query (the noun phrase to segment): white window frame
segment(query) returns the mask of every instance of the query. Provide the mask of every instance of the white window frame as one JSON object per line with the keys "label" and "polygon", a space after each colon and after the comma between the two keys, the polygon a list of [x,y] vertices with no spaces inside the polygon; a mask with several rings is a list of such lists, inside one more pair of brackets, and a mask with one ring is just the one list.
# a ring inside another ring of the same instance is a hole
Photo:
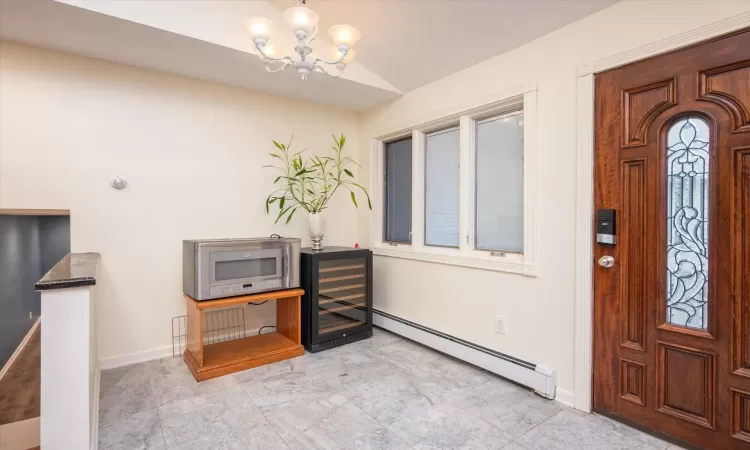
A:
{"label": "white window frame", "polygon": [[[501,92],[450,109],[434,118],[429,117],[399,126],[391,126],[388,131],[374,134],[370,157],[370,190],[373,202],[373,213],[371,217],[371,250],[376,255],[520,274],[527,276],[537,276],[537,224],[535,212],[537,203],[537,92],[536,81],[512,87]],[[475,250],[475,177],[476,152],[475,143],[476,121],[523,108],[524,118],[524,145],[523,180],[524,196],[523,253]],[[459,248],[442,247],[425,245],[425,137],[427,133],[454,126],[457,122],[460,130]],[[412,133],[412,244],[384,242],[384,143],[407,136]]]}

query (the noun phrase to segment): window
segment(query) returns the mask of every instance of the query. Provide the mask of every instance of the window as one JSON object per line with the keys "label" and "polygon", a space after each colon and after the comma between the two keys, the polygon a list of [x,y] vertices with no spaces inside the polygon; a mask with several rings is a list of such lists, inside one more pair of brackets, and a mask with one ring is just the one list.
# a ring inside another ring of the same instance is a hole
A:
{"label": "window", "polygon": [[385,143],[385,231],[384,240],[388,242],[400,242],[407,243],[411,242],[412,220],[412,137]]}
{"label": "window", "polygon": [[457,105],[443,117],[419,123],[389,123],[392,128],[374,138],[371,172],[374,196],[371,247],[375,255],[535,276],[537,257],[536,233],[537,95],[536,82],[514,86],[497,93]]}
{"label": "window", "polygon": [[476,137],[475,142],[476,150],[476,219],[476,249],[481,250],[517,252],[523,252],[523,111],[517,111],[511,113],[476,121]]}
{"label": "window", "polygon": [[459,248],[459,164],[460,160],[459,147],[459,129],[455,127],[431,133],[426,136],[425,149],[425,237],[424,241],[426,245]]}
{"label": "window", "polygon": [[700,117],[690,116],[673,124],[669,129],[667,137],[667,243],[666,253],[667,267],[666,297],[668,321],[676,325],[703,330],[708,329],[708,284],[709,268],[708,264],[709,224],[709,154],[710,132],[708,123]]}

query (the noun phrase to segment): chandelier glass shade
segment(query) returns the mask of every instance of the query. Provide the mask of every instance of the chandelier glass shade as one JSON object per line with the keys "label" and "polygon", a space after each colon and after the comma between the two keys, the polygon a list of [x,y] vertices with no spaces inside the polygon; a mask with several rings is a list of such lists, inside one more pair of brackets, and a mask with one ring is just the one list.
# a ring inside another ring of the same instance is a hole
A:
{"label": "chandelier glass shade", "polygon": [[[329,31],[334,43],[331,60],[314,57],[310,44],[316,37],[318,30],[319,15],[311,9],[305,6],[303,1],[300,6],[289,8],[283,12],[283,18],[294,32],[297,43],[294,49],[295,56],[285,55],[280,47],[271,43],[276,27],[272,20],[264,17],[253,17],[247,20],[245,28],[252,38],[259,57],[265,64],[266,71],[277,72],[293,67],[299,74],[302,80],[306,80],[309,74],[314,71],[321,72],[334,77],[340,76],[351,61],[356,53],[353,48],[362,35],[356,28],[346,25],[335,25],[330,27]],[[334,66],[335,71],[328,71],[324,67]]]}

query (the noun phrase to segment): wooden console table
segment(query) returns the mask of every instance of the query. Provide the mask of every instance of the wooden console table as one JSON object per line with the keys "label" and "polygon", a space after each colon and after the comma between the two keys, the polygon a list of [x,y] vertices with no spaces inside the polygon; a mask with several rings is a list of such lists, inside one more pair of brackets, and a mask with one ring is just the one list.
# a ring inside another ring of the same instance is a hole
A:
{"label": "wooden console table", "polygon": [[[184,356],[184,360],[196,380],[201,381],[254,367],[304,355],[304,349],[301,343],[301,298],[304,293],[303,289],[289,289],[287,290],[213,300],[198,301],[185,294],[187,314],[187,344]],[[204,310],[261,301],[276,300],[276,331],[272,332],[219,343],[204,345]]]}

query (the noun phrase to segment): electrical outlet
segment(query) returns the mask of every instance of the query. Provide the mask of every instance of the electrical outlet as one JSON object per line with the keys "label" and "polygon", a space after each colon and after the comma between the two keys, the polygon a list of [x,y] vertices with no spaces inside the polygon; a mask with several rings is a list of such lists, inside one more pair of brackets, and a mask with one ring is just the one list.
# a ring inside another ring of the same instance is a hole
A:
{"label": "electrical outlet", "polygon": [[506,319],[502,316],[496,316],[495,319],[495,327],[496,333],[506,335],[507,333],[507,324]]}

